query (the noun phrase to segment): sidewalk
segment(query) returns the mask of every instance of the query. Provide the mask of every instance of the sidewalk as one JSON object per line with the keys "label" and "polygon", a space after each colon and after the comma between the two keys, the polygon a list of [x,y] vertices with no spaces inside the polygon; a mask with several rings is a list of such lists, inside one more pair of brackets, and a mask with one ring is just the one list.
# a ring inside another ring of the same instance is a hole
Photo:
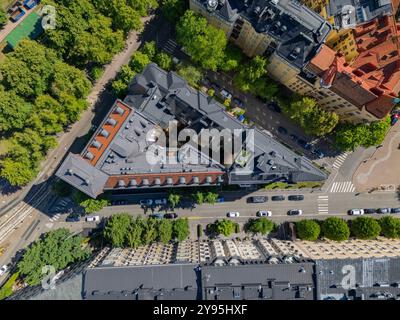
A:
{"label": "sidewalk", "polygon": [[392,127],[386,137],[383,143],[383,147],[377,148],[375,152],[358,167],[353,176],[353,183],[357,190],[361,192],[365,192],[374,188],[383,189],[393,185],[396,189],[400,184],[400,136],[400,124],[398,123]]}

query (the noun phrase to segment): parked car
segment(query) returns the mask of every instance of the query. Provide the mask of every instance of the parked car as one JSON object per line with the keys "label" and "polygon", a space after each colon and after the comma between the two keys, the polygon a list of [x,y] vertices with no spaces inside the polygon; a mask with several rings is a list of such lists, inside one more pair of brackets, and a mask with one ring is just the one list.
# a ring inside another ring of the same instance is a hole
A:
{"label": "parked car", "polygon": [[167,203],[167,199],[165,198],[161,199],[158,199],[154,200],[154,203],[157,205],[166,205]]}
{"label": "parked car", "polygon": [[278,104],[277,102],[273,101],[271,101],[271,102],[267,104],[268,109],[270,109],[272,111],[279,113],[281,113],[281,109]]}
{"label": "parked car", "polygon": [[312,145],[311,144],[306,142],[305,140],[301,139],[300,139],[297,141],[298,145],[299,145],[306,150],[310,150],[312,147]]}
{"label": "parked car", "polygon": [[288,211],[288,215],[302,215],[302,210],[298,209],[293,209]]}
{"label": "parked car", "polygon": [[179,216],[175,213],[166,213],[165,215],[164,213],[164,218],[167,219],[174,219],[178,217]]}
{"label": "parked car", "polygon": [[225,99],[227,99],[231,100],[232,98],[232,94],[225,89],[223,89],[220,91],[220,95]]}
{"label": "parked car", "polygon": [[319,159],[321,159],[325,156],[323,152],[319,149],[316,148],[312,150],[312,153],[316,155]]}
{"label": "parked car", "polygon": [[117,201],[113,201],[112,200],[111,205],[124,205],[128,204],[128,201],[126,200],[115,200]]}
{"label": "parked car", "polygon": [[290,138],[291,140],[296,141],[299,139],[296,135],[292,134],[291,133]]}
{"label": "parked car", "polygon": [[243,101],[236,97],[233,98],[233,103],[237,105],[238,107],[243,108],[244,106],[244,105]]}
{"label": "parked car", "polygon": [[223,203],[224,201],[224,197],[220,197],[218,198],[217,199],[218,204],[219,203]]}
{"label": "parked car", "polygon": [[253,197],[249,197],[249,201],[253,203],[263,203],[267,201],[269,199],[265,196],[251,196]]}
{"label": "parked car", "polygon": [[288,198],[289,201],[300,201],[304,200],[304,196],[302,195],[289,195]]}
{"label": "parked car", "polygon": [[240,215],[240,213],[238,212],[228,212],[227,215],[227,217],[239,217]]}
{"label": "parked car", "polygon": [[390,213],[391,211],[391,209],[389,208],[379,208],[378,211],[379,214],[383,214]]}
{"label": "parked car", "polygon": [[7,271],[8,269],[7,265],[3,265],[0,269],[0,276],[4,275]]}
{"label": "parked car", "polygon": [[277,196],[272,196],[271,199],[273,201],[283,201],[285,200],[285,196],[281,195],[275,195]]}
{"label": "parked car", "polygon": [[352,209],[348,211],[348,214],[351,215],[362,215],[364,214],[364,210],[362,209]]}
{"label": "parked car", "polygon": [[270,211],[259,211],[255,214],[259,217],[266,217],[264,216],[268,217],[272,216],[272,212]]}
{"label": "parked car", "polygon": [[80,220],[80,216],[76,214],[71,214],[67,216],[66,221],[69,222],[79,222]]}
{"label": "parked car", "polygon": [[278,130],[279,133],[286,135],[288,133],[287,129],[281,126],[279,126],[277,130]]}
{"label": "parked car", "polygon": [[151,206],[153,204],[153,200],[151,199],[141,199],[143,200],[139,200],[141,201],[139,202],[141,206]]}
{"label": "parked car", "polygon": [[163,219],[164,218],[164,214],[160,213],[153,213],[149,215],[149,218],[159,219]]}
{"label": "parked car", "polygon": [[173,57],[172,60],[173,63],[177,65],[178,63],[179,65],[180,61],[177,57]]}
{"label": "parked car", "polygon": [[400,213],[400,208],[392,208],[391,211],[391,213],[396,213],[394,214]]}
{"label": "parked car", "polygon": [[95,222],[100,221],[100,217],[97,215],[93,216],[86,216],[86,221],[89,222]]}
{"label": "parked car", "polygon": [[377,210],[376,209],[368,208],[366,209],[364,209],[364,214],[373,214],[377,213]]}
{"label": "parked car", "polygon": [[217,92],[221,90],[221,89],[220,85],[214,82],[212,82],[211,85],[212,88]]}

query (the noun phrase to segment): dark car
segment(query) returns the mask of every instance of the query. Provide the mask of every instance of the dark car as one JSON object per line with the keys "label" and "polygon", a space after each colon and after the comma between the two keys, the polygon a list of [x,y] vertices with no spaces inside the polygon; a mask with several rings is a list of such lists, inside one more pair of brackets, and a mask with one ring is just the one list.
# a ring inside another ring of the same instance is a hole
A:
{"label": "dark car", "polygon": [[288,198],[289,201],[299,201],[304,200],[304,196],[302,195],[289,195]]}
{"label": "dark car", "polygon": [[164,214],[160,213],[152,213],[154,214],[150,214],[149,217],[151,218],[158,219],[162,219],[164,218]]}
{"label": "dark car", "polygon": [[278,132],[282,134],[287,134],[288,133],[287,129],[281,126],[278,127]]}
{"label": "dark car", "polygon": [[285,196],[279,195],[275,196],[272,196],[271,199],[273,201],[283,201],[285,200]]}
{"label": "dark car", "polygon": [[392,208],[391,211],[391,213],[396,213],[394,214],[400,213],[400,208]]}
{"label": "dark car", "polygon": [[76,214],[72,214],[68,216],[67,215],[66,221],[69,222],[79,222],[80,220],[80,216]]}
{"label": "dark car", "polygon": [[267,201],[269,199],[265,196],[253,196],[249,198],[249,201],[253,203],[263,203]]}
{"label": "dark car", "polygon": [[298,209],[291,209],[293,210],[289,210],[287,214],[291,216],[294,215],[302,215],[302,210]]}
{"label": "dark car", "polygon": [[303,139],[299,139],[297,142],[299,146],[300,145],[303,148],[307,150],[310,150],[312,147],[312,145],[308,143],[304,140]]}
{"label": "dark car", "polygon": [[321,159],[322,158],[325,156],[323,152],[319,149],[316,148],[312,150],[312,153],[316,155],[317,157]]}
{"label": "dark car", "polygon": [[211,87],[216,91],[220,91],[221,90],[221,86],[216,83],[212,82],[214,83],[211,83]]}
{"label": "dark car", "polygon": [[233,103],[237,105],[238,107],[242,108],[244,105],[243,101],[238,98],[234,97],[233,99]]}
{"label": "dark car", "polygon": [[391,211],[391,209],[389,208],[379,208],[378,211],[378,213],[383,214],[392,212]]}
{"label": "dark car", "polygon": [[267,104],[268,109],[270,109],[272,111],[279,113],[281,113],[281,109],[277,103],[273,101]]}
{"label": "dark car", "polygon": [[370,208],[368,209],[364,209],[364,214],[373,214],[377,213],[377,210],[375,209]]}
{"label": "dark car", "polygon": [[167,219],[174,219],[178,217],[179,216],[175,213],[166,213],[165,215],[164,213],[164,218]]}
{"label": "dark car", "polygon": [[291,140],[296,141],[299,139],[296,135],[292,134],[291,133],[290,138]]}

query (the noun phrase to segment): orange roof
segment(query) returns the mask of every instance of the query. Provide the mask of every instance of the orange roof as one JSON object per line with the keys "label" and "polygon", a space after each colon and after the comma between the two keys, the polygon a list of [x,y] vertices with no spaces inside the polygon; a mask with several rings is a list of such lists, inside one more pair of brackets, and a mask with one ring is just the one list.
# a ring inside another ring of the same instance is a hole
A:
{"label": "orange roof", "polygon": [[336,52],[325,45],[322,45],[321,49],[314,57],[311,61],[310,64],[314,67],[320,70],[319,72],[322,72],[327,70],[332,64],[333,63],[336,56]]}

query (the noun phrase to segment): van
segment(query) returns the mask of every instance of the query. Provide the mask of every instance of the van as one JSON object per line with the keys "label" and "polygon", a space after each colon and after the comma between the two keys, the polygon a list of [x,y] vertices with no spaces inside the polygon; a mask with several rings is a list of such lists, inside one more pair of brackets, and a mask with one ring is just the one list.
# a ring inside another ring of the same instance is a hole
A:
{"label": "van", "polygon": [[87,216],[86,219],[87,222],[95,222],[100,221],[100,217],[97,215],[95,216]]}

